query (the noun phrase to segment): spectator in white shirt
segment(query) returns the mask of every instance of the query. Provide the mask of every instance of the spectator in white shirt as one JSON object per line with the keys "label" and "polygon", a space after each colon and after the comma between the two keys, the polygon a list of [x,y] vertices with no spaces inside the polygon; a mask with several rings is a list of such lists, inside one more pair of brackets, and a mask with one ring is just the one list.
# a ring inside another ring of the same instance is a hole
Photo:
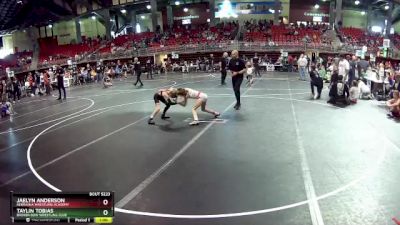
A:
{"label": "spectator in white shirt", "polygon": [[351,103],[355,104],[356,102],[357,104],[357,100],[360,94],[359,93],[358,82],[354,80],[351,85],[352,85],[349,91],[350,93],[349,99]]}
{"label": "spectator in white shirt", "polygon": [[361,80],[358,81],[359,97],[361,99],[372,99],[371,92],[371,91],[368,85],[367,85]]}
{"label": "spectator in white shirt", "polygon": [[302,54],[299,58],[298,63],[297,61],[300,75],[300,80],[306,80],[306,73],[307,69],[306,69],[308,62],[305,56]]}
{"label": "spectator in white shirt", "polygon": [[343,77],[343,81],[346,82],[348,77],[348,74],[350,69],[350,65],[349,63],[345,58],[341,57],[341,58],[338,65],[338,75],[342,75]]}

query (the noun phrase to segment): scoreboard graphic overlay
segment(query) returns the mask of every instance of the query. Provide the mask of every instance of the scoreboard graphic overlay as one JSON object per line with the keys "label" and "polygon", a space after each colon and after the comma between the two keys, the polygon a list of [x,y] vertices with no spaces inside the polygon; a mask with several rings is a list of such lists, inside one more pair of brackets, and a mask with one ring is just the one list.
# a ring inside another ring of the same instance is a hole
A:
{"label": "scoreboard graphic overlay", "polygon": [[93,191],[95,192],[77,193],[63,193],[35,194],[18,193],[10,192],[10,202],[11,220],[15,223],[38,223],[36,222],[45,223],[47,222],[52,223],[56,222],[69,223],[112,223],[114,215],[114,192],[109,192]]}

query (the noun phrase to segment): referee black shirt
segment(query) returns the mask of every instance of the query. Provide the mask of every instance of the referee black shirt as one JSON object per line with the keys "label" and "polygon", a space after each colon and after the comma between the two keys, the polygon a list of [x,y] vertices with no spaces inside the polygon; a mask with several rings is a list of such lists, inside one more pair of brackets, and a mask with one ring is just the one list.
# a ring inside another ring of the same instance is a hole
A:
{"label": "referee black shirt", "polygon": [[138,62],[134,62],[134,70],[137,71],[141,71],[141,65],[139,60]]}
{"label": "referee black shirt", "polygon": [[[242,59],[238,58],[232,58],[229,62],[228,69],[232,71],[230,72],[239,72],[246,68],[245,66],[245,62]],[[243,74],[239,74],[237,75],[243,76]]]}
{"label": "referee black shirt", "polygon": [[64,71],[60,66],[59,69],[58,67],[56,71],[57,75],[57,83],[58,87],[62,87],[64,86],[64,82],[63,77]]}
{"label": "referee black shirt", "polygon": [[258,65],[259,63],[259,58],[258,57],[254,57],[253,59],[253,63],[254,65]]}

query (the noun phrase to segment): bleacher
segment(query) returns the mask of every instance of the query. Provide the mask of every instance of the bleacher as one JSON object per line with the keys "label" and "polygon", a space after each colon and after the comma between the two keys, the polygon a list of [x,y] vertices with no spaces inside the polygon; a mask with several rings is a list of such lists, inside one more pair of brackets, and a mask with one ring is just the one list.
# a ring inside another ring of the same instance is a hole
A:
{"label": "bleacher", "polygon": [[273,25],[266,31],[254,31],[246,32],[244,38],[245,41],[256,42],[272,42],[278,45],[300,45],[305,43],[306,40],[309,43],[317,44],[321,44],[322,30],[318,30],[310,28],[288,28],[282,25]]}
{"label": "bleacher", "polygon": [[39,62],[41,63],[53,61],[59,61],[65,60],[69,58],[73,58],[77,55],[82,55],[87,53],[96,49],[100,46],[100,40],[84,40],[84,43],[78,44],[71,44],[59,45],[56,37],[52,38],[43,38],[39,39],[40,51],[39,58]]}
{"label": "bleacher", "polygon": [[358,28],[348,27],[340,29],[340,33],[345,43],[346,44],[350,46],[359,46],[357,47],[367,46],[369,50],[375,51],[379,49],[377,48],[383,46],[383,37],[379,35],[374,33],[370,33],[365,30]]}
{"label": "bleacher", "polygon": [[11,68],[28,68],[31,63],[32,58],[33,54],[32,51],[26,51],[22,52],[18,52],[7,56],[3,59],[0,59],[0,66],[4,68],[10,67]]}
{"label": "bleacher", "polygon": [[106,45],[99,49],[99,53],[111,53],[114,47],[115,48],[121,47],[124,48],[131,48],[134,42],[135,43],[141,43],[141,42],[151,38],[155,36],[153,32],[143,32],[145,33],[135,34],[121,35],[117,37],[110,42],[106,44]]}

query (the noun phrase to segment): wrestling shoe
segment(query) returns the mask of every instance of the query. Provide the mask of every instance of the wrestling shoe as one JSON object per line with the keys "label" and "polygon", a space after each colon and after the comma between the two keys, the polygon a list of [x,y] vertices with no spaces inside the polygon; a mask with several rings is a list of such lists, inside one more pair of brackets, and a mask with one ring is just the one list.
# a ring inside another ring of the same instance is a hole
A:
{"label": "wrestling shoe", "polygon": [[194,126],[195,125],[199,125],[199,121],[197,120],[195,120],[190,123],[189,124],[189,125]]}
{"label": "wrestling shoe", "polygon": [[233,107],[235,108],[233,109],[240,110],[241,105],[240,104],[237,104]]}
{"label": "wrestling shoe", "polygon": [[170,117],[163,115],[162,114],[161,119],[165,120],[170,118]]}
{"label": "wrestling shoe", "polygon": [[215,112],[214,115],[215,118],[218,118],[221,114],[219,112]]}
{"label": "wrestling shoe", "polygon": [[149,126],[150,125],[154,125],[155,123],[153,119],[151,117],[148,121]]}

